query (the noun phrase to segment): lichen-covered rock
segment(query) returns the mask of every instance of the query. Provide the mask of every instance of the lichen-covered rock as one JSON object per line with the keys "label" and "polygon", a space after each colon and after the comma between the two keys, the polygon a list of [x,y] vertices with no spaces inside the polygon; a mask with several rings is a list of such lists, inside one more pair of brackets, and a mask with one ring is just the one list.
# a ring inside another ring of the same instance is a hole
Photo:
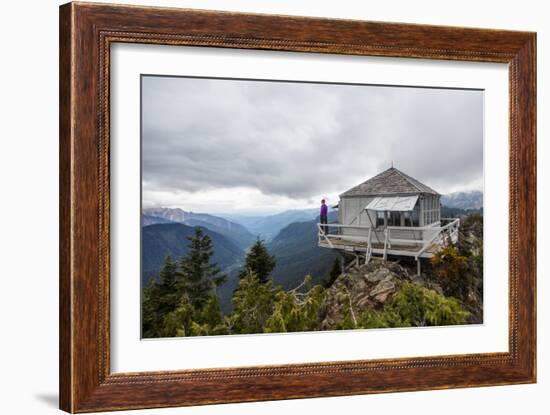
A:
{"label": "lichen-covered rock", "polygon": [[390,272],[386,277],[375,286],[375,288],[370,291],[369,296],[373,298],[378,302],[385,302],[389,295],[394,293],[396,290],[396,285],[394,276]]}
{"label": "lichen-covered rock", "polygon": [[328,291],[321,309],[321,330],[334,329],[346,315],[357,316],[369,309],[380,309],[399,288],[403,281],[410,281],[408,271],[396,262],[384,261],[380,259],[373,259],[367,264],[352,268],[339,276]]}
{"label": "lichen-covered rock", "polygon": [[381,268],[373,272],[365,274],[366,279],[370,282],[382,281],[384,279],[389,275],[391,271],[386,268]]}

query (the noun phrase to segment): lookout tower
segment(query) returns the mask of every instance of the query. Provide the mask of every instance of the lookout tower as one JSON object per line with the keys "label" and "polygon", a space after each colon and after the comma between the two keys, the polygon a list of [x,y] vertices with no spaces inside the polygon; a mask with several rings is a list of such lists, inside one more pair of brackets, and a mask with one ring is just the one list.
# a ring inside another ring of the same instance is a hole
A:
{"label": "lookout tower", "polygon": [[341,194],[338,206],[338,222],[325,225],[318,224],[319,246],[354,253],[358,262],[362,259],[367,263],[373,255],[379,255],[385,259],[389,256],[413,256],[416,260],[420,274],[420,258],[430,258],[446,243],[456,243],[460,223],[459,219],[441,219],[440,194],[431,188],[392,166],[392,167]]}

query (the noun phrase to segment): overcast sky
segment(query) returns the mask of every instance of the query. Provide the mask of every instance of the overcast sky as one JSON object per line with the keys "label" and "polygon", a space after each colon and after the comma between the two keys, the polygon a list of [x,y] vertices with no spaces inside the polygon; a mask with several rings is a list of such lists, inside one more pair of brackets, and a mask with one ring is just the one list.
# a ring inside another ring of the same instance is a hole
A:
{"label": "overcast sky", "polygon": [[318,206],[321,198],[327,198],[331,204],[337,202],[339,194],[393,165],[443,194],[461,190],[483,190],[483,91],[474,91],[374,86],[179,78],[146,76],[142,78],[142,109],[143,207],[161,206],[178,207],[189,211],[213,213],[272,213],[288,209]]}

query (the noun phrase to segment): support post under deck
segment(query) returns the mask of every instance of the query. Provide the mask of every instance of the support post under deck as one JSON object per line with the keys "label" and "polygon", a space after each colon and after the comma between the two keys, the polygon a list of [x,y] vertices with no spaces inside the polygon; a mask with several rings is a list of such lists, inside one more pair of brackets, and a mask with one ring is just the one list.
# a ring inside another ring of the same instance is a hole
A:
{"label": "support post under deck", "polygon": [[419,258],[417,258],[417,276],[420,276],[421,274],[421,259]]}

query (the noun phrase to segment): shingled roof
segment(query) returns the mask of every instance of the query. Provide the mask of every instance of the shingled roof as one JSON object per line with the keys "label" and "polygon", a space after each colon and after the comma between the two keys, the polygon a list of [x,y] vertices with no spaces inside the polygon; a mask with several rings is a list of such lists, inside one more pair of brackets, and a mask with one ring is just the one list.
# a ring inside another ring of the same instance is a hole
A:
{"label": "shingled roof", "polygon": [[374,196],[402,194],[417,194],[421,193],[439,195],[439,193],[415,179],[395,168],[391,167],[368,180],[348,190],[340,195],[340,197],[353,196]]}

